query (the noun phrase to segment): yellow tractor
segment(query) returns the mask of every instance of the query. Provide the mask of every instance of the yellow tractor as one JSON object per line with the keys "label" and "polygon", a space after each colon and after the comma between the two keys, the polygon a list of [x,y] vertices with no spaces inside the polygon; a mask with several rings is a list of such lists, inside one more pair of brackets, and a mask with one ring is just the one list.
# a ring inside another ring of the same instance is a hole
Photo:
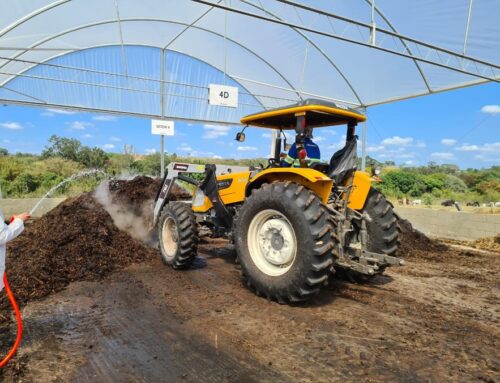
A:
{"label": "yellow tractor", "polygon": [[[309,299],[328,283],[329,275],[338,271],[369,277],[382,273],[387,266],[404,264],[395,254],[398,247],[397,219],[392,207],[380,192],[371,187],[371,175],[357,170],[357,140],[355,129],[358,122],[365,121],[365,116],[352,109],[332,103],[310,99],[294,105],[250,115],[241,119],[241,124],[276,130],[274,157],[269,159],[266,167],[251,168],[211,164],[205,165],[170,163],[156,199],[154,211],[154,223],[158,230],[161,254],[164,262],[176,269],[189,268],[196,256],[199,238],[197,229],[204,226],[210,229],[212,236],[228,238],[234,245],[246,284],[258,294],[281,303],[299,302]],[[306,130],[334,125],[347,125],[345,146],[334,154],[329,163],[308,160],[306,144]],[[285,129],[295,131],[296,167],[283,167],[281,148]],[[176,179],[194,185],[193,198],[187,201],[177,201],[171,191]],[[246,134],[242,130],[235,138],[242,142]]]}

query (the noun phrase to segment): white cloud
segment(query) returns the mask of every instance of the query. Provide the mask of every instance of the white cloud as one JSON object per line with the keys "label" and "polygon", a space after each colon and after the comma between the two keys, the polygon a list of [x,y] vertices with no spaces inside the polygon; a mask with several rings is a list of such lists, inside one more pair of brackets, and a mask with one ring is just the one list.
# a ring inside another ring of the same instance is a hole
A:
{"label": "white cloud", "polygon": [[481,110],[484,114],[485,113],[493,115],[500,114],[500,105],[486,105],[481,108]]}
{"label": "white cloud", "polygon": [[367,148],[367,152],[374,153],[380,152],[385,150],[386,149],[385,146],[381,145],[376,145],[378,146],[368,146]]}
{"label": "white cloud", "polygon": [[432,158],[440,160],[449,160],[454,159],[454,154],[449,152],[435,152],[431,154],[431,156]]}
{"label": "white cloud", "polygon": [[146,155],[151,155],[157,153],[157,149],[153,148],[149,148],[151,149],[146,149],[145,152]]}
{"label": "white cloud", "polygon": [[105,144],[101,147],[106,150],[110,150],[115,148],[115,145],[113,144],[107,143],[109,144]]}
{"label": "white cloud", "polygon": [[412,143],[414,139],[412,137],[408,137],[404,138],[399,136],[395,136],[388,138],[384,139],[381,143],[384,145],[408,145]]}
{"label": "white cloud", "polygon": [[421,140],[418,140],[415,146],[415,147],[420,148],[426,148],[427,146],[425,142]]}
{"label": "white cloud", "polygon": [[498,158],[500,151],[500,142],[496,142],[492,143],[488,143],[481,145],[474,144],[470,144],[466,143],[456,149],[457,151],[466,152],[473,152],[477,153],[473,158],[486,162],[492,162],[496,163],[500,162],[500,159]]}
{"label": "white cloud", "polygon": [[474,157],[474,158],[485,162],[489,162],[496,163],[494,164],[500,163],[500,157],[491,157],[487,155],[480,154],[475,156]]}
{"label": "white cloud", "polygon": [[93,125],[93,124],[89,122],[79,121],[74,121],[70,124],[70,128],[74,130],[84,130],[88,127],[94,126]]}
{"label": "white cloud", "polygon": [[222,136],[227,136],[231,128],[230,126],[226,126],[212,125],[206,124],[202,127],[205,131],[203,138],[208,139],[213,139],[218,138]]}
{"label": "white cloud", "polygon": [[270,133],[263,133],[262,136],[264,138],[271,138],[272,136],[272,134]]}
{"label": "white cloud", "polygon": [[222,156],[217,155],[213,155],[212,158],[217,159],[222,159]]}
{"label": "white cloud", "polygon": [[325,138],[321,136],[317,136],[313,138],[313,141],[317,142],[321,142],[326,141],[326,138]]}
{"label": "white cloud", "polygon": [[178,151],[192,152],[194,149],[187,144],[186,143],[182,143],[180,147],[177,148]]}
{"label": "white cloud", "polygon": [[23,127],[20,123],[16,122],[6,122],[4,123],[0,123],[0,127],[11,130],[19,130],[23,129]]}
{"label": "white cloud", "polygon": [[479,146],[477,145],[464,144],[461,146],[456,148],[455,150],[462,151],[476,151],[480,150]]}
{"label": "white cloud", "polygon": [[111,136],[109,139],[110,141],[117,142],[121,142],[121,138],[115,136]]}
{"label": "white cloud", "polygon": [[4,139],[3,142],[4,143],[8,144],[12,142],[8,139]]}
{"label": "white cloud", "polygon": [[413,165],[414,163],[414,161],[412,160],[408,160],[404,162],[404,164],[410,166],[408,165]]}
{"label": "white cloud", "polygon": [[42,113],[42,116],[45,116],[50,117],[56,115],[54,114],[65,115],[73,115],[77,113],[76,111],[73,111],[61,109],[57,109],[49,108],[50,109],[46,109],[46,111]]}
{"label": "white cloud", "polygon": [[337,131],[335,130],[325,129],[320,132],[332,135],[336,135],[337,133]]}
{"label": "white cloud", "polygon": [[96,121],[109,122],[116,121],[118,118],[116,116],[108,115],[98,115],[93,117],[92,116],[92,120]]}
{"label": "white cloud", "polygon": [[257,147],[251,146],[238,146],[237,149],[239,151],[257,151],[258,149]]}
{"label": "white cloud", "polygon": [[441,140],[441,144],[447,146],[455,146],[453,145],[457,144],[457,140],[454,139],[444,138]]}
{"label": "white cloud", "polygon": [[87,133],[87,134],[82,135],[81,138],[88,139],[90,139],[94,137],[93,135]]}
{"label": "white cloud", "polygon": [[417,153],[411,152],[391,151],[385,151],[382,153],[377,155],[377,158],[398,159],[406,159],[406,158],[410,159],[415,158],[416,154]]}
{"label": "white cloud", "polygon": [[500,142],[496,142],[494,143],[489,143],[485,144],[481,147],[481,151],[492,152],[496,152],[500,151]]}

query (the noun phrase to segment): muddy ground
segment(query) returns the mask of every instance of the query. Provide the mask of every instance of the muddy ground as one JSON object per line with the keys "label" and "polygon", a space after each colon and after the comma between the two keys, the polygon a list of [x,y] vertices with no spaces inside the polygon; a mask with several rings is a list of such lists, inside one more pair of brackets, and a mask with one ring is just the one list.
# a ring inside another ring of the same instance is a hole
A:
{"label": "muddy ground", "polygon": [[[390,381],[413,382],[498,382],[500,378],[500,297],[499,288],[500,254],[492,252],[458,248],[427,239],[402,222],[402,242],[400,255],[408,262],[405,267],[388,269],[385,274],[363,284],[347,282],[334,277],[330,286],[311,302],[296,306],[284,306],[258,297],[243,287],[232,249],[225,241],[209,240],[202,245],[194,268],[187,271],[174,271],[164,266],[158,256],[147,256],[149,250],[139,247],[133,253],[144,251],[144,259],[119,261],[114,270],[80,279],[76,277],[42,299],[27,299],[23,309],[25,333],[17,358],[3,374],[3,381],[50,382],[156,382],[160,381],[203,382],[381,382]],[[128,259],[131,251],[124,250],[113,257]],[[128,236],[127,244],[142,246]],[[96,239],[100,246],[114,246]],[[1,344],[5,353],[7,345],[5,340]]]}

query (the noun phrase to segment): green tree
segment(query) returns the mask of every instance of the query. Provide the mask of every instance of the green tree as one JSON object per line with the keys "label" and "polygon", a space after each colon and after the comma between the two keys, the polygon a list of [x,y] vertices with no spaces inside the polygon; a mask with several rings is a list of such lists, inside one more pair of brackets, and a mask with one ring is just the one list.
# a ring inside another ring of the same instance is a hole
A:
{"label": "green tree", "polygon": [[0,148],[0,156],[7,156],[9,154],[8,150],[4,148]]}
{"label": "green tree", "polygon": [[404,194],[408,193],[415,188],[415,186],[417,183],[417,176],[413,173],[397,170],[392,170],[383,175],[382,179],[386,187],[391,189],[395,191],[398,191]]}
{"label": "green tree", "polygon": [[78,162],[78,158],[81,148],[81,144],[78,140],[69,138],[61,137],[56,135],[52,135],[49,139],[50,146],[46,146],[42,153],[42,158],[48,158],[56,156],[71,160]]}
{"label": "green tree", "polygon": [[103,168],[108,160],[108,155],[101,149],[96,147],[92,148],[87,146],[83,146],[80,150],[77,155],[78,161],[82,164],[87,167],[94,168]]}
{"label": "green tree", "polygon": [[456,176],[449,174],[447,174],[445,179],[445,183],[444,187],[449,190],[456,192],[463,193],[467,191],[467,186],[463,180]]}

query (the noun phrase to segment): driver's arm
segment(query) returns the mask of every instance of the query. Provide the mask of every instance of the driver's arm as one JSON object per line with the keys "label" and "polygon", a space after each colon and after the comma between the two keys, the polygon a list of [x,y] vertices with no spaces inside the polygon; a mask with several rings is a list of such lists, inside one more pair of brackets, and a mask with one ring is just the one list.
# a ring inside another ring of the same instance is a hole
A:
{"label": "driver's arm", "polygon": [[290,148],[286,156],[281,162],[281,166],[284,167],[291,167],[296,159],[297,158],[297,154],[296,145],[294,142]]}

